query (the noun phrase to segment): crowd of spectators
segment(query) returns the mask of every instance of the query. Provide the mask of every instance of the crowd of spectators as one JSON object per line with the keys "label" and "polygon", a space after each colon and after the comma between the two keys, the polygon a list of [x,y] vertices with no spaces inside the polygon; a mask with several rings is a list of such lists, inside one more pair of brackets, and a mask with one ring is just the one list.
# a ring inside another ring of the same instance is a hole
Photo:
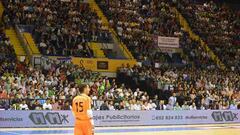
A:
{"label": "crowd of spectators", "polygon": [[[131,68],[127,65],[120,66],[116,80],[101,76],[97,73],[85,69],[67,62],[63,62],[46,60],[41,67],[36,68],[21,62],[16,62],[14,52],[8,38],[4,34],[4,27],[1,27],[0,36],[1,46],[0,81],[0,109],[9,110],[70,110],[73,97],[77,95],[78,86],[83,83],[89,84],[91,88],[90,96],[93,100],[92,105],[94,110],[177,110],[240,109],[240,74],[236,71],[222,71],[214,67],[214,63],[199,43],[190,39],[188,34],[182,30],[169,4],[165,1],[152,0],[146,1],[137,0],[131,1],[103,0],[98,2],[101,7],[108,17],[111,25],[117,31],[118,35],[133,53],[135,57],[142,61],[142,65],[137,65]],[[90,10],[88,4],[71,1],[67,3],[59,0],[45,1],[22,2],[8,2],[4,4],[7,8],[4,14],[4,21],[5,25],[11,25],[11,23],[29,25],[35,25],[35,29],[34,34],[39,44],[41,51],[48,55],[75,55],[75,50],[82,51],[76,54],[82,57],[90,57],[91,51],[87,46],[87,42],[91,41],[104,42],[111,40],[101,21],[94,12]],[[188,59],[183,58],[177,54],[171,56],[168,54],[157,52],[152,39],[154,35],[179,37],[181,46]],[[168,66],[162,66],[160,62],[184,63],[193,62],[198,69],[191,67],[180,68]],[[81,48],[73,49],[76,45]]]}
{"label": "crowd of spectators", "polygon": [[191,27],[196,34],[200,35],[203,39],[220,59],[227,67],[233,70],[239,70],[240,64],[239,57],[240,59],[240,30],[239,32],[240,24],[240,11],[236,9],[237,10],[231,9],[228,5],[211,1],[209,2],[195,2],[191,0],[185,0],[178,3],[178,8],[184,16],[188,21]]}
{"label": "crowd of spectators", "polygon": [[0,94],[1,104],[1,108],[12,109],[16,109],[18,110],[22,108],[29,109],[42,109],[46,108],[50,109],[49,106],[50,101],[53,109],[54,107],[53,103],[58,104],[56,108],[62,109],[70,106],[72,98],[76,95],[77,87],[80,84],[84,82],[89,83],[93,80],[98,79],[99,74],[94,72],[88,71],[81,67],[76,66],[72,64],[65,63],[59,63],[46,61],[41,68],[34,68],[23,63],[18,62],[18,63],[8,61],[7,64],[1,66],[4,70],[0,70]]}
{"label": "crowd of spectators", "polygon": [[[109,20],[111,27],[115,28],[116,31],[121,40],[126,44],[136,59],[143,61],[145,65],[150,65],[154,66],[156,62],[176,64],[191,65],[193,64],[197,67],[211,67],[215,65],[206,52],[200,45],[200,43],[191,40],[186,32],[184,32],[180,26],[173,9],[167,0],[162,0],[160,1],[156,0],[142,1],[144,0],[126,1],[127,0],[121,1],[115,0],[111,1],[107,0],[98,1],[98,3]],[[29,25],[34,26],[34,36],[37,43],[42,54],[49,55],[59,55],[70,56],[89,57],[93,57],[93,52],[89,47],[87,43],[92,41],[99,42],[111,42],[111,38],[110,34],[102,23],[101,19],[97,16],[96,12],[91,10],[88,3],[84,3],[79,1],[67,1],[55,0],[53,1],[35,1],[27,2],[5,1],[4,4],[6,8],[3,19],[6,24],[14,23],[20,25]],[[161,48],[157,47],[157,43],[153,41],[155,36],[163,36],[180,37],[180,45],[182,49],[182,53],[177,52],[171,53],[162,52]]]}
{"label": "crowd of spectators", "polygon": [[[179,23],[175,13],[169,1],[163,0],[151,0],[147,1],[143,0],[136,0],[132,1],[124,0],[119,1],[117,0],[97,0],[98,4],[102,9],[109,20],[111,27],[115,28],[116,31],[121,40],[125,43],[136,59],[143,61],[149,66],[150,65],[154,66],[156,62],[162,63],[166,63],[189,64],[194,63],[196,67],[211,67],[215,65],[206,52],[200,45],[200,43],[191,40],[188,34],[184,32]],[[161,36],[176,37],[180,38],[180,46],[184,53],[174,52],[175,53],[169,52],[162,52],[161,48],[159,48],[154,40],[155,36]]]}
{"label": "crowd of spectators", "polygon": [[46,62],[42,68],[35,68],[20,63],[14,64],[13,62],[8,64],[12,66],[5,67],[6,71],[1,71],[0,88],[0,108],[10,110],[70,110],[73,97],[77,94],[78,86],[83,83],[89,84],[91,88],[90,96],[92,99],[92,105],[94,110],[185,110],[208,109],[240,109],[240,82],[239,73],[206,69],[207,70],[197,70],[188,68],[184,69],[160,68],[161,69],[136,66],[132,68],[128,66],[119,68],[117,79],[111,79],[101,76],[97,73],[85,70],[81,67],[76,66],[70,63],[66,63]]}
{"label": "crowd of spectators", "polygon": [[[231,109],[235,108],[240,107],[240,76],[239,72],[219,71],[221,70],[212,69],[198,70],[189,68],[177,69],[167,67],[158,69],[154,68],[136,66],[132,68],[128,66],[122,66],[119,70],[118,74],[118,78],[121,83],[125,83],[133,88],[141,88],[147,92],[150,97],[158,96],[158,99],[165,101],[165,105],[172,109],[177,106],[183,109],[183,105],[194,105],[198,109]],[[157,102],[154,103],[158,106]]]}
{"label": "crowd of spectators", "polygon": [[101,19],[97,16],[96,12],[92,11],[88,4],[81,1],[46,0],[39,0],[35,1],[4,1],[5,8],[3,20],[6,25],[16,24],[17,25],[27,25],[33,27],[33,35],[36,42],[42,54],[47,55],[69,56],[86,57],[93,57],[93,51],[88,47],[88,42],[97,42],[108,43],[112,41],[111,36],[108,30],[102,23]]}

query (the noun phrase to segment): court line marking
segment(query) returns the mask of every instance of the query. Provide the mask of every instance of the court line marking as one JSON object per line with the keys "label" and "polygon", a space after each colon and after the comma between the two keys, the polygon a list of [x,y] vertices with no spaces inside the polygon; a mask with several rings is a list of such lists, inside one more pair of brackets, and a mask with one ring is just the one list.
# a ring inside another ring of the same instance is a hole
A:
{"label": "court line marking", "polygon": [[[215,128],[213,127],[228,127],[232,126],[237,127],[239,126],[240,128],[240,124],[239,123],[235,123],[233,124],[216,124],[200,125],[177,125],[161,126],[127,126],[129,127],[124,126],[120,127],[96,127],[94,128],[98,130],[105,129],[130,129],[134,128],[138,129],[149,128],[173,128],[174,126],[174,128],[178,127],[176,128],[185,127],[207,127],[207,128],[211,127]],[[16,131],[21,130],[19,131],[26,130],[32,130],[30,131],[39,130],[37,131],[44,130],[72,130],[75,128],[71,127],[66,127],[68,128],[62,127],[54,127],[44,128],[38,127],[40,128],[0,128],[0,131]]]}
{"label": "court line marking", "polygon": [[22,134],[15,132],[3,131],[0,131],[0,133],[3,132],[4,133],[8,133],[8,135],[24,135],[26,134]]}
{"label": "court line marking", "polygon": [[[147,126],[140,131],[139,132],[139,127],[131,127],[130,129],[129,128],[127,132],[123,132],[124,129],[121,129],[125,127],[123,127],[119,129],[118,127],[113,127],[110,130],[101,128],[95,129],[99,132],[95,132],[95,133],[100,134],[104,133],[106,134],[113,133],[113,134],[120,130],[123,131],[120,133],[148,133],[152,132],[156,133],[165,132],[172,132],[170,131],[176,132],[183,131],[187,131],[191,130],[192,131],[200,130],[215,130],[213,129],[223,130],[234,127],[236,129],[240,129],[240,125],[232,124],[218,124],[216,125],[212,125],[198,126],[195,125],[192,129],[192,130],[191,129],[191,127],[186,127],[180,126],[182,127],[175,126],[173,125],[166,128],[162,126],[151,126],[155,128],[152,128],[148,126]],[[1,133],[5,133],[8,135],[33,135],[31,134],[40,135],[49,135],[49,133],[44,133],[43,130],[42,130],[38,130],[42,128],[34,128],[34,130],[33,130],[30,128],[21,128],[17,130],[12,128],[12,130],[7,132],[6,129],[1,129],[6,131],[1,131],[0,130],[0,135]],[[53,135],[69,135],[69,129],[71,133],[73,130],[73,128],[60,128],[62,130],[60,130],[57,128],[45,128],[46,132],[50,131],[50,134]],[[134,132],[129,130],[136,130],[138,130]],[[29,132],[33,131],[36,133],[31,133]],[[55,131],[54,130],[59,131],[57,132],[53,132]],[[141,131],[144,130],[146,131]],[[61,131],[63,132],[62,134]],[[105,129],[105,133],[104,131]],[[39,133],[37,132],[39,131]],[[27,129],[29,130],[26,130]],[[152,131],[149,131],[150,130]],[[106,132],[107,131],[109,132]],[[60,133],[59,132],[60,131]]]}
{"label": "court line marking", "polygon": [[[95,133],[129,133],[138,132],[136,133],[141,132],[156,132],[173,131],[181,131],[198,130],[205,130],[199,127],[179,127],[181,128],[177,127],[169,127],[167,128],[149,128],[139,129],[135,128],[129,129],[105,129],[95,130]],[[38,130],[32,131],[27,130],[24,130],[20,131],[15,131],[15,133],[24,134],[64,134],[73,133],[73,130],[54,130],[36,131]],[[12,132],[14,132],[13,130]]]}

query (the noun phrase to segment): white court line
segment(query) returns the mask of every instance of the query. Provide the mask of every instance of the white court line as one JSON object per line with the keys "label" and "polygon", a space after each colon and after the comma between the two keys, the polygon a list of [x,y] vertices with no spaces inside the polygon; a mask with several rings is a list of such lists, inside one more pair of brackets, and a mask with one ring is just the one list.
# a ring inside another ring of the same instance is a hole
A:
{"label": "white court line", "polygon": [[[71,134],[66,134],[62,133],[64,134],[33,134],[36,135],[73,135],[73,133]],[[34,135],[32,134],[17,134],[20,135]],[[96,134],[95,133],[95,135],[96,135]]]}
{"label": "white court line", "polygon": [[24,131],[22,130],[26,131],[24,130],[29,131],[37,131],[52,130],[73,130],[73,128],[66,128],[62,127],[56,128],[48,127],[50,128],[0,128],[0,131]]}
{"label": "white court line", "polygon": [[[225,126],[223,127],[236,126],[240,126],[239,122],[238,124],[212,124],[204,125],[206,124],[202,125],[176,125],[160,126],[131,126],[125,127],[127,126],[117,127],[95,127],[96,130],[101,129],[99,130],[104,129],[130,129],[134,128],[135,129],[156,128],[164,128],[181,127],[218,127]],[[57,128],[53,127],[48,127],[50,128],[0,128],[0,131],[18,131],[27,130],[27,131],[29,130],[34,131],[39,130],[37,131],[41,130],[39,131],[48,130],[73,130],[73,128],[67,128],[61,127]]]}
{"label": "white court line", "polygon": [[13,135],[25,135],[23,134],[13,132],[5,131],[0,131],[3,132]]}

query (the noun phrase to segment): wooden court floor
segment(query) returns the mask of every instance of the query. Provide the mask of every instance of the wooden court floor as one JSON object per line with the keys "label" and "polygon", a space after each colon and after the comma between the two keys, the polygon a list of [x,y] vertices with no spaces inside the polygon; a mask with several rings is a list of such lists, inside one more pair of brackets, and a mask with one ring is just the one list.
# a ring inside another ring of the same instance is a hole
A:
{"label": "wooden court floor", "polygon": [[[240,123],[238,124],[232,124],[202,125],[182,125],[160,126],[144,126],[124,127],[97,127],[95,130],[95,135],[240,135]],[[0,128],[0,135],[73,135],[73,128]]]}

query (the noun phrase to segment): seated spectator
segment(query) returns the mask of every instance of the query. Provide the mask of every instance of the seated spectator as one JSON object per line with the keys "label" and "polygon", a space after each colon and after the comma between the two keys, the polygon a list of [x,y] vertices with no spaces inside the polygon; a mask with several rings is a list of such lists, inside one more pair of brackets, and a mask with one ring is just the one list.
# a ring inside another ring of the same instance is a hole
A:
{"label": "seated spectator", "polygon": [[0,90],[0,99],[7,99],[8,97],[8,95],[6,91],[4,90]]}
{"label": "seated spectator", "polygon": [[173,110],[174,108],[169,102],[166,106],[166,110]]}
{"label": "seated spectator", "polygon": [[71,104],[70,106],[69,101],[65,101],[63,107],[60,109],[65,110],[71,110]]}
{"label": "seated spectator", "polygon": [[231,103],[229,109],[232,110],[237,110],[238,109],[237,105],[235,101],[231,101],[233,102]]}
{"label": "seated spectator", "polygon": [[109,110],[115,110],[114,106],[113,105],[113,101],[110,101],[108,106]]}
{"label": "seated spectator", "polygon": [[134,110],[139,110],[137,111],[141,110],[141,102],[140,101],[136,101],[138,102],[134,103]]}
{"label": "seated spectator", "polygon": [[[229,108],[229,104],[230,103],[227,102],[223,103],[223,105],[222,109],[224,110],[228,110],[230,107]],[[233,107],[235,110],[234,106]]]}
{"label": "seated spectator", "polygon": [[52,103],[51,105],[49,98],[43,105],[43,110],[52,110]]}
{"label": "seated spectator", "polygon": [[53,99],[51,105],[52,103],[52,110],[61,110],[61,108],[59,104],[57,104],[59,103],[54,100]]}
{"label": "seated spectator", "polygon": [[150,110],[156,110],[156,106],[157,107],[155,103],[151,100],[150,99],[148,105]]}
{"label": "seated spectator", "polygon": [[206,110],[206,109],[203,104],[202,105],[201,103],[200,110]]}
{"label": "seated spectator", "polygon": [[42,110],[43,108],[43,107],[37,99],[32,106],[34,110]]}
{"label": "seated spectator", "polygon": [[127,107],[126,108],[123,101],[121,101],[119,105],[119,106],[116,107],[116,109],[121,110],[125,110]]}
{"label": "seated spectator", "polygon": [[22,110],[29,110],[28,105],[27,106],[26,101],[22,101],[22,102],[19,106],[21,111]]}
{"label": "seated spectator", "polygon": [[182,110],[190,110],[190,108],[186,101],[185,101],[183,105],[182,106]]}
{"label": "seated spectator", "polygon": [[159,103],[159,104],[156,109],[157,110],[166,110],[166,105],[164,104],[164,100],[161,100]]}
{"label": "seated spectator", "polygon": [[121,105],[125,108],[122,110],[130,110],[130,106],[129,101],[125,100],[124,102],[123,100],[123,105]]}
{"label": "seated spectator", "polygon": [[148,102],[145,101],[142,106],[142,110],[150,110],[150,106],[149,106]]}
{"label": "seated spectator", "polygon": [[107,101],[103,101],[105,102],[100,106],[100,110],[109,110],[108,103]]}
{"label": "seated spectator", "polygon": [[182,110],[181,106],[177,103],[179,102],[176,102],[176,104],[173,109],[174,110]]}
{"label": "seated spectator", "polygon": [[192,105],[190,105],[189,110],[197,110],[195,103],[192,103]]}

